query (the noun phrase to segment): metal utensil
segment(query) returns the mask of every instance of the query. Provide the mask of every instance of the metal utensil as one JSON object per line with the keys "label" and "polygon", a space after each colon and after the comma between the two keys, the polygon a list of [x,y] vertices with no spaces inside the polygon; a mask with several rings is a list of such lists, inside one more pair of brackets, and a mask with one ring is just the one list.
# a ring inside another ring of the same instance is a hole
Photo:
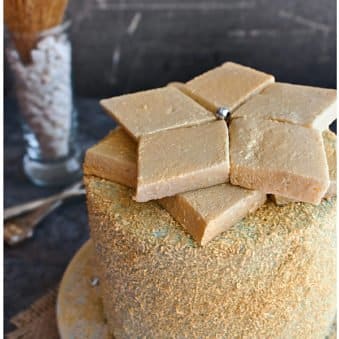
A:
{"label": "metal utensil", "polygon": [[68,198],[84,194],[85,192],[82,181],[81,181],[74,184],[67,188],[63,191],[57,194],[51,196],[26,203],[4,209],[4,220],[18,216],[22,214],[33,210],[42,206],[46,204],[51,203]]}
{"label": "metal utensil", "polygon": [[56,200],[58,201],[51,202],[41,206],[26,214],[9,220],[4,224],[4,239],[7,244],[12,246],[17,244],[33,236],[35,228],[45,217],[62,204],[63,200]]}

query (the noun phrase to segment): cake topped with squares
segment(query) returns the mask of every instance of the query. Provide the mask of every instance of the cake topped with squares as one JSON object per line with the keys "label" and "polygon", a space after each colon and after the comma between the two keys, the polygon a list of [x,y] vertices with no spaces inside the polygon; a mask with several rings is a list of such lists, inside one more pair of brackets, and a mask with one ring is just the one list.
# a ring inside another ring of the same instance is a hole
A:
{"label": "cake topped with squares", "polygon": [[203,338],[228,337],[325,337],[335,316],[335,194],[336,188],[335,135],[327,129],[335,118],[336,90],[280,83],[274,83],[274,76],[232,62],[228,62],[185,83],[172,83],[165,87],[102,100],[101,104],[119,126],[86,153],[84,168],[91,236],[95,245],[105,313],[112,333],[116,338],[146,337]]}

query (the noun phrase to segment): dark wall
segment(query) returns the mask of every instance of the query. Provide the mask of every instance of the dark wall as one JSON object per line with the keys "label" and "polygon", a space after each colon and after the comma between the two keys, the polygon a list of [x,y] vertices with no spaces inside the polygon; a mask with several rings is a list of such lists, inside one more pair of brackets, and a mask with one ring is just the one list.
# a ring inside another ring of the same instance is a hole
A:
{"label": "dark wall", "polygon": [[274,74],[279,81],[284,81],[328,87],[336,87],[336,0],[201,0],[196,1],[174,0],[70,0],[69,14],[73,20],[72,35],[74,54],[75,89],[78,95],[87,96],[104,97],[163,85],[174,80],[186,81],[192,77],[227,60],[239,62]]}

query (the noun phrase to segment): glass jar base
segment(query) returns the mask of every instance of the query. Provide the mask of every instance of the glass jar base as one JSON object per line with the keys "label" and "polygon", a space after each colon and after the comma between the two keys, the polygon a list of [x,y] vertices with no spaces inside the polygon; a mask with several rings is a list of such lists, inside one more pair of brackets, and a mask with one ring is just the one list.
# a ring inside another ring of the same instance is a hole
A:
{"label": "glass jar base", "polygon": [[39,186],[46,187],[59,187],[67,185],[72,183],[77,180],[81,178],[81,166],[79,158],[76,154],[69,157],[63,159],[59,161],[47,162],[42,162],[32,159],[26,154],[23,159],[23,163],[24,171],[27,177],[35,184]]}

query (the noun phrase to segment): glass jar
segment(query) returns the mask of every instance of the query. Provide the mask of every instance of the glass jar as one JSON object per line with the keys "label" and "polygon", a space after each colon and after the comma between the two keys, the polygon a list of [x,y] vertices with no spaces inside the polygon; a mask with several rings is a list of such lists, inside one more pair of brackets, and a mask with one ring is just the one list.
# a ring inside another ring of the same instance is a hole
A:
{"label": "glass jar", "polygon": [[[34,35],[30,34],[6,33],[6,56],[14,77],[16,95],[19,107],[24,139],[26,144],[26,150],[23,160],[24,171],[30,180],[39,186],[61,186],[72,182],[80,176],[81,168],[78,148],[76,144],[77,116],[73,99],[71,75],[71,45],[68,33],[70,22],[66,22],[60,25]],[[28,50],[26,46],[32,46]]]}

